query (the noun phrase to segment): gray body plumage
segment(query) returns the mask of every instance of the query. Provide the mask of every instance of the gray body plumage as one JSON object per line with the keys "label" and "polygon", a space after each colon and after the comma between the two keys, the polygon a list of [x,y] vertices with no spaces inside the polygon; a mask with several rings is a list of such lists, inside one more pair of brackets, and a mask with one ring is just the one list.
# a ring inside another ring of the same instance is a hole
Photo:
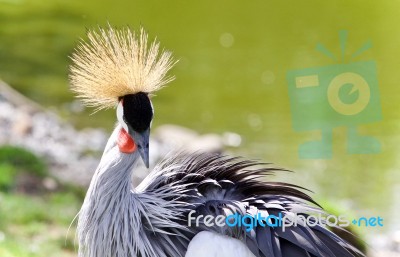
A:
{"label": "gray body plumage", "polygon": [[115,142],[120,125],[118,125],[108,143],[98,168],[94,176],[79,215],[78,227],[79,255],[87,257],[184,257],[191,238],[201,231],[208,230],[239,239],[258,257],[293,257],[311,256],[330,257],[339,257],[362,256],[355,248],[322,226],[309,227],[301,225],[287,228],[284,232],[281,227],[257,227],[248,232],[243,228],[223,226],[225,227],[188,226],[188,213],[194,209],[197,215],[214,215],[233,213],[253,215],[261,212],[265,216],[281,213],[285,215],[318,213],[323,211],[314,204],[313,200],[298,187],[288,184],[267,181],[265,177],[279,169],[269,168],[256,162],[207,153],[185,154],[181,153],[170,157],[156,167],[136,189],[132,187],[131,178],[136,162],[140,159],[138,153],[126,154],[120,152]]}

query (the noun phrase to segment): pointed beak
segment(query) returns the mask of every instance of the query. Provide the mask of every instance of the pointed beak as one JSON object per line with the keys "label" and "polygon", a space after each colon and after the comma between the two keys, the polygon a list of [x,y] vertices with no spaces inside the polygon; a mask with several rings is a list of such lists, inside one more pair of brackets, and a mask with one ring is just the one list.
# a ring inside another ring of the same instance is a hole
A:
{"label": "pointed beak", "polygon": [[150,128],[148,128],[148,129],[142,132],[138,132],[131,130],[130,129],[130,134],[134,140],[137,146],[138,151],[146,167],[149,168],[149,144]]}

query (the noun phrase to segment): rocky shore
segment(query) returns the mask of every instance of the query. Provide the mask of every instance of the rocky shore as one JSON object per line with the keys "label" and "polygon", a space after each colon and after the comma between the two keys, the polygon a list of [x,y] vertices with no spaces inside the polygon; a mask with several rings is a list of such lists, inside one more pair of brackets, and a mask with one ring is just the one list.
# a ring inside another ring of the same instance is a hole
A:
{"label": "rocky shore", "polygon": [[100,152],[107,139],[105,132],[98,129],[86,129],[79,132],[67,123],[61,121],[56,114],[46,110],[37,104],[21,95],[4,83],[0,82],[0,145],[11,145],[23,147],[44,158],[49,166],[51,175],[61,182],[74,183],[82,186],[87,185],[98,163],[98,158],[84,153],[91,152]]}

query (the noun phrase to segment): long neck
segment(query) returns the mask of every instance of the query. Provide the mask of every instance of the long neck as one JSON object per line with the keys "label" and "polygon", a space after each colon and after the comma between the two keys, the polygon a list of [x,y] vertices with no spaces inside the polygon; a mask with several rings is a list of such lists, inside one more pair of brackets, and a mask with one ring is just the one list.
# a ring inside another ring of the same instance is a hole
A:
{"label": "long neck", "polygon": [[107,144],[99,165],[93,177],[79,215],[78,226],[78,234],[80,246],[79,253],[80,256],[106,256],[112,247],[109,245],[113,236],[121,232],[117,230],[117,226],[111,227],[126,218],[126,213],[129,213],[129,209],[132,204],[132,189],[131,176],[133,167],[139,158],[139,154],[135,152],[131,154],[121,153],[116,143],[117,137],[121,127],[118,125],[114,130]]}
{"label": "long neck", "polygon": [[121,129],[121,125],[117,125],[109,139],[104,151],[99,165],[93,177],[85,200],[94,197],[95,199],[116,198],[112,194],[118,193],[118,195],[129,194],[132,188],[131,181],[131,176],[133,167],[140,158],[139,154],[136,152],[130,154],[122,153],[119,149],[116,143],[118,134]]}
{"label": "long neck", "polygon": [[[117,125],[108,142],[99,165],[93,177],[79,215],[77,231],[79,243],[79,257],[98,257],[157,256],[161,257],[172,256],[182,256],[182,253],[178,253],[174,241],[170,237],[177,229],[186,230],[181,224],[182,220],[179,214],[187,212],[187,205],[178,199],[184,191],[183,186],[174,188],[169,185],[162,186],[154,190],[145,190],[139,187],[136,194],[133,190],[131,178],[133,167],[140,158],[140,154],[136,152],[129,154],[121,153],[116,142],[121,127]],[[156,234],[159,241],[165,242],[165,248],[156,247],[153,241]]]}

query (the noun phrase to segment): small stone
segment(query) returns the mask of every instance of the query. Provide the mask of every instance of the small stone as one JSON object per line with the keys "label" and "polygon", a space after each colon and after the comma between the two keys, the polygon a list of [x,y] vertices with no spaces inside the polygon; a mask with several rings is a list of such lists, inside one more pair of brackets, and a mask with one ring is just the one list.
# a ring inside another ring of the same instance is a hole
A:
{"label": "small stone", "polygon": [[32,127],[32,122],[31,118],[28,114],[21,112],[17,112],[15,116],[15,119],[12,129],[17,135],[21,137],[26,136],[29,134],[30,134]]}
{"label": "small stone", "polygon": [[47,177],[43,179],[42,183],[44,188],[47,190],[51,191],[55,191],[57,189],[58,185],[58,184],[55,179],[54,179],[50,177]]}
{"label": "small stone", "polygon": [[224,132],[222,136],[222,140],[224,144],[225,145],[231,147],[239,147],[242,141],[242,139],[240,135],[236,133],[232,132]]}

